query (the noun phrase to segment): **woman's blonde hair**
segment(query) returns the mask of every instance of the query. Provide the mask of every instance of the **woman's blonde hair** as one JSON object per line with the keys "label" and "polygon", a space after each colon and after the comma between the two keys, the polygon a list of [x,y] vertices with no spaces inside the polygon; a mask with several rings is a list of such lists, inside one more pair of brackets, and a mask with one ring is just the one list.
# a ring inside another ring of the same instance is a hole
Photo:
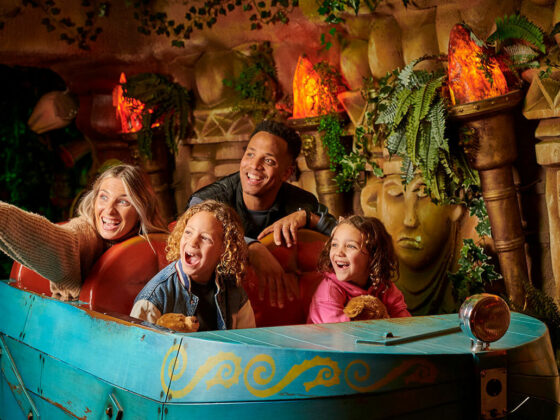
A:
{"label": "woman's blonde hair", "polygon": [[168,239],[166,249],[166,256],[169,262],[180,258],[180,242],[186,226],[190,218],[196,214],[205,211],[210,213],[222,224],[223,234],[224,249],[217,266],[215,270],[218,275],[224,276],[229,275],[235,277],[237,285],[241,285],[246,269],[248,261],[248,249],[244,239],[244,233],[240,219],[236,212],[229,206],[214,200],[208,200],[192,206],[180,217],[176,225]]}
{"label": "woman's blonde hair", "polygon": [[124,188],[130,199],[132,205],[138,214],[140,227],[138,234],[147,239],[147,234],[158,232],[167,233],[167,229],[159,212],[158,201],[149,183],[144,178],[141,171],[138,167],[126,164],[119,164],[106,169],[95,181],[90,191],[85,194],[80,203],[77,211],[79,216],[85,217],[92,226],[96,227],[94,209],[95,211],[95,200],[99,192],[102,181],[108,178],[118,178],[123,182]]}
{"label": "woman's blonde hair", "polygon": [[[374,217],[365,217],[356,215],[351,216],[339,219],[337,226],[347,224],[357,229],[362,235],[363,242],[362,247],[369,257],[368,269],[369,273],[367,287],[386,287],[390,286],[392,279],[398,277],[399,269],[398,261],[390,235],[381,221]],[[318,261],[318,269],[322,272],[334,272],[330,256],[330,249],[335,229],[333,229],[331,235],[321,251]]]}

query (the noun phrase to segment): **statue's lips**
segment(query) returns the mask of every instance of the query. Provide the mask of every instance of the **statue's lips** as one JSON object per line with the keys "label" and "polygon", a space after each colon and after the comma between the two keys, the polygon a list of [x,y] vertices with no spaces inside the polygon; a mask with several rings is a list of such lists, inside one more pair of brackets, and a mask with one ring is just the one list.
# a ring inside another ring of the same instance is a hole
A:
{"label": "statue's lips", "polygon": [[419,250],[423,249],[423,247],[420,238],[402,237],[397,241],[398,246],[402,248],[408,249]]}

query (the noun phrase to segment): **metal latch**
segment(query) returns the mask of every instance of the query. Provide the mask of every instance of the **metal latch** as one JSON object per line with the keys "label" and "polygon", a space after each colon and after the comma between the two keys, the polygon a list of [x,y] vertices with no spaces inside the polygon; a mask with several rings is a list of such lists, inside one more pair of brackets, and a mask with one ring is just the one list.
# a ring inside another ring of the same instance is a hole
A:
{"label": "metal latch", "polygon": [[124,411],[121,405],[112,391],[108,396],[107,400],[105,404],[105,413],[108,419],[121,420],[123,416]]}
{"label": "metal latch", "polygon": [[480,389],[481,419],[495,419],[505,417],[507,410],[507,368],[494,368],[492,369],[484,369],[480,371]]}

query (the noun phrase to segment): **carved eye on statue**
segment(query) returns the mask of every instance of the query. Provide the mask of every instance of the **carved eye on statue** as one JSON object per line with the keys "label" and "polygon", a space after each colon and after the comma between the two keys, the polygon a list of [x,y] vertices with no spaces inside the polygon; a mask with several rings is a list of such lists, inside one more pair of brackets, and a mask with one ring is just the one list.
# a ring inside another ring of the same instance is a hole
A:
{"label": "carved eye on statue", "polygon": [[415,192],[418,198],[423,198],[428,196],[426,185],[423,183],[416,185],[414,189],[414,194]]}
{"label": "carved eye on statue", "polygon": [[390,183],[385,184],[384,188],[387,195],[391,197],[399,197],[403,195],[404,191],[402,184],[398,184],[394,182],[388,182]]}

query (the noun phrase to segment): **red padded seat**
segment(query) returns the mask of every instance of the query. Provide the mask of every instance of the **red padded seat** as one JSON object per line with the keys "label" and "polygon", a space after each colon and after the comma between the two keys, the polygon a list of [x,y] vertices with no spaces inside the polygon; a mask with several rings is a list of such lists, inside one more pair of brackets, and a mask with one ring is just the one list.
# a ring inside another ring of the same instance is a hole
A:
{"label": "red padded seat", "polygon": [[150,243],[140,236],[134,237],[113,246],[104,253],[95,264],[82,286],[79,300],[86,303],[86,306],[93,310],[101,312],[115,312],[128,315],[132,308],[134,299],[146,283],[156,274],[168,264],[165,255],[167,234],[149,234]]}
{"label": "red padded seat", "polygon": [[[165,257],[167,234],[149,234],[150,243],[140,236],[136,236],[111,247],[96,262],[82,285],[79,299],[87,308],[102,312],[113,312],[128,315],[132,307],[134,299],[144,285],[168,263]],[[51,296],[48,280],[31,270],[18,263],[13,263],[10,278],[16,281],[14,286],[20,288]]]}
{"label": "red padded seat", "polygon": [[271,233],[260,241],[266,246],[277,259],[286,272],[298,273],[300,297],[291,301],[286,300],[283,308],[272,307],[269,302],[268,291],[266,291],[264,299],[260,300],[258,296],[258,278],[250,266],[244,284],[253,308],[257,327],[301,324],[306,323],[309,307],[314,293],[322,278],[322,274],[317,271],[317,264],[319,255],[328,237],[312,230],[302,229],[298,231],[297,245],[290,248],[275,245]]}

